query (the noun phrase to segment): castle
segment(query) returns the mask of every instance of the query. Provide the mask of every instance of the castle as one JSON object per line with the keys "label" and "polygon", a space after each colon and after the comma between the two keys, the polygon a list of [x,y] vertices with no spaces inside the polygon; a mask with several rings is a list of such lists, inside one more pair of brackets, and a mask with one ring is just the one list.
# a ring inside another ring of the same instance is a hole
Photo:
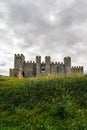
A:
{"label": "castle", "polygon": [[22,54],[15,54],[14,57],[14,67],[12,70],[11,68],[9,73],[10,77],[26,77],[24,78],[30,77],[34,77],[42,75],[49,75],[53,74],[62,75],[70,75],[72,73],[83,73],[83,66],[71,67],[71,57],[66,57],[64,58],[64,62],[60,63],[61,62],[51,62],[51,58],[50,56],[46,56],[45,58],[45,62],[41,62],[41,56],[36,56],[36,62],[32,61],[28,62],[28,60],[26,63],[25,58],[26,57]]}

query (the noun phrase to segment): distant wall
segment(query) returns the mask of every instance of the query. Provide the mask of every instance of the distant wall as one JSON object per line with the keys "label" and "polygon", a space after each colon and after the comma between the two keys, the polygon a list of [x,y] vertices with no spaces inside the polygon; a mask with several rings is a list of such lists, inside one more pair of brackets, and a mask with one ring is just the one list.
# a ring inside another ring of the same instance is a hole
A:
{"label": "distant wall", "polygon": [[83,66],[74,66],[71,68],[71,72],[74,73],[84,73]]}

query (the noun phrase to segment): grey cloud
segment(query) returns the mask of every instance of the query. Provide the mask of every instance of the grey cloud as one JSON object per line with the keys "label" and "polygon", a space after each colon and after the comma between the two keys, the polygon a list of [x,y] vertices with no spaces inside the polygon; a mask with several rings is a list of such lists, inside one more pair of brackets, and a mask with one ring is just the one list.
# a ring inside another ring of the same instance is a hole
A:
{"label": "grey cloud", "polygon": [[72,24],[78,24],[84,22],[86,19],[87,21],[87,1],[81,1],[79,0],[75,2],[71,7],[64,10],[63,11],[62,13],[61,11],[61,19],[62,23],[61,24],[66,27],[69,27],[71,25],[72,27]]}
{"label": "grey cloud", "polygon": [[15,2],[8,4],[9,8],[9,12],[8,19],[9,21],[8,22],[13,25],[13,24],[16,25],[14,24],[19,25],[21,25],[26,24],[30,22],[32,23],[33,21],[34,23],[38,21],[39,18],[40,20],[41,15],[41,11],[40,7],[39,7],[35,4],[33,3],[35,2],[26,2],[25,0],[25,3],[19,2]]}

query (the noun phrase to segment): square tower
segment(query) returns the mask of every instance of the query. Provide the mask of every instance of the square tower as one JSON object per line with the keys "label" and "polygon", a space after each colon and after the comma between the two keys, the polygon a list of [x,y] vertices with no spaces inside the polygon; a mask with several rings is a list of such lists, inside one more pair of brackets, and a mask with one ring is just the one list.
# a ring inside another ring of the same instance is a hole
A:
{"label": "square tower", "polygon": [[17,69],[22,70],[23,69],[23,65],[25,61],[25,58],[23,54],[15,54],[14,57],[14,69]]}
{"label": "square tower", "polygon": [[67,75],[71,74],[71,57],[65,57],[64,59],[65,71],[66,76]]}

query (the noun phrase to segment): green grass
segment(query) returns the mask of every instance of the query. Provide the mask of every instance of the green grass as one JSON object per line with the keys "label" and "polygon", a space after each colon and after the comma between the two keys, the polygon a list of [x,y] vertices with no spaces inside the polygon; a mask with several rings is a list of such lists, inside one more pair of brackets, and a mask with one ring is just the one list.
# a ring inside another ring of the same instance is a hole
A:
{"label": "green grass", "polygon": [[21,79],[4,77],[0,77],[0,130],[87,130],[87,77],[83,75],[76,75],[72,76],[66,76],[68,77],[63,76],[57,77],[59,76],[52,76],[35,78],[25,79]]}

